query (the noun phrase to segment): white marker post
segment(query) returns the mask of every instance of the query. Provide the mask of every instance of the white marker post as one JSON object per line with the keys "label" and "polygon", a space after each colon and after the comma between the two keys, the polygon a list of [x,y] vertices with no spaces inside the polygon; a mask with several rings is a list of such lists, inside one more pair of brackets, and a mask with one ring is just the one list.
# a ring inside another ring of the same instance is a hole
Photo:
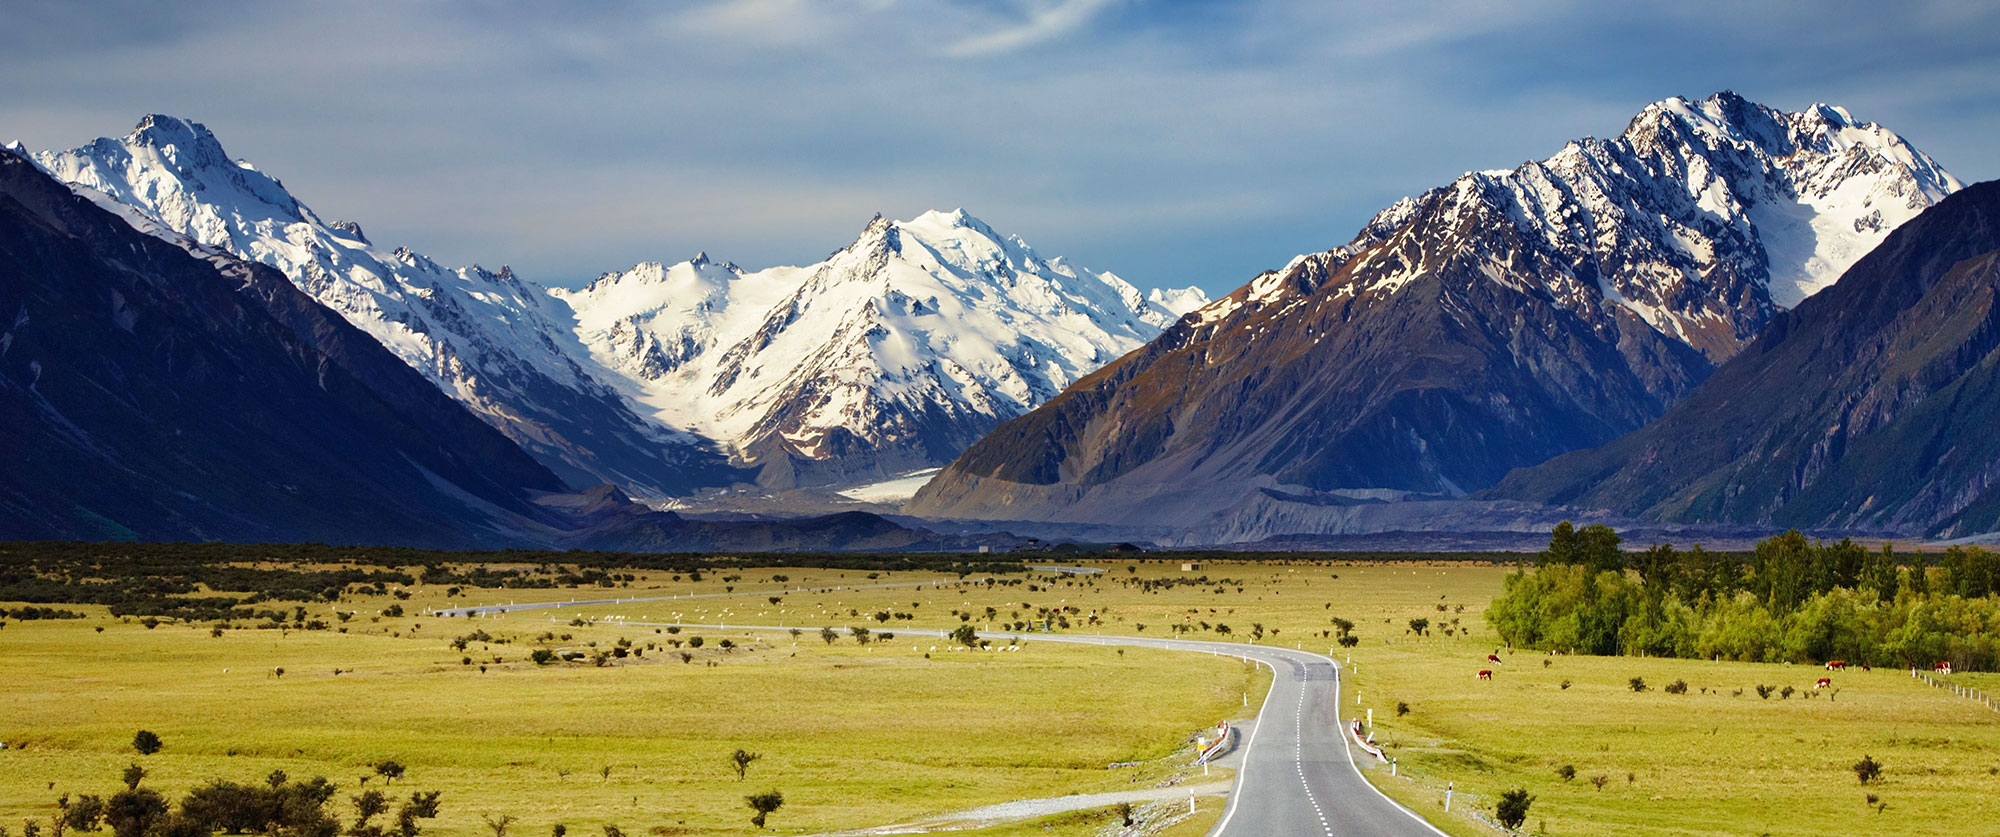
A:
{"label": "white marker post", "polygon": [[1189,803],[1190,807],[1189,812],[1192,816],[1196,811],[1196,801],[1194,791],[1190,790],[1189,795]]}
{"label": "white marker post", "polygon": [[1446,813],[1450,812],[1454,783],[1448,782],[1444,809]]}
{"label": "white marker post", "polygon": [[1392,777],[1395,777],[1397,774],[1397,760],[1392,757],[1391,759],[1392,773]]}

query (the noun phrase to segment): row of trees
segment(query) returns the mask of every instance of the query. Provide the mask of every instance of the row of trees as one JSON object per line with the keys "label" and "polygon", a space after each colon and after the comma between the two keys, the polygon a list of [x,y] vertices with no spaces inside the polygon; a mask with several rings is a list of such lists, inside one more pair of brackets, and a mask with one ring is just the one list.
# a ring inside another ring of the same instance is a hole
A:
{"label": "row of trees", "polygon": [[1622,553],[1616,533],[1603,525],[1576,529],[1566,522],[1556,529],[1535,573],[1512,573],[1486,618],[1511,646],[1606,655],[1620,654],[1761,661],[1813,662],[1836,659],[1871,665],[1912,667],[1949,659],[1957,669],[2000,669],[2000,557],[1977,547],[1953,547],[1934,565],[1921,555],[1899,555],[1887,546],[1873,552],[1847,540],[1832,544],[1809,540],[1795,531],[1762,540],[1748,556],[1708,552],[1698,547],[1682,552],[1661,544],[1643,552]]}
{"label": "row of trees", "polygon": [[419,837],[423,821],[438,816],[439,792],[413,792],[407,801],[396,804],[382,791],[371,789],[349,798],[355,815],[345,826],[329,807],[339,788],[322,777],[292,782],[283,771],[274,771],[259,785],[217,780],[192,789],[176,805],[154,790],[141,785],[148,771],[134,764],[123,771],[124,788],[106,799],[95,795],[61,798],[50,829],[59,837],[64,831],[95,832],[108,828],[115,837],[212,837],[216,834],[260,833],[288,837]]}

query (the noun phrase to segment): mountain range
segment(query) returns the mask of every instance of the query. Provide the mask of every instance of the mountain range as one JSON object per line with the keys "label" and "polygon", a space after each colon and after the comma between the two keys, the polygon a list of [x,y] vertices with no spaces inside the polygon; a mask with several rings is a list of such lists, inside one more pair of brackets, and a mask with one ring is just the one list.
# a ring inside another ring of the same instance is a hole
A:
{"label": "mountain range", "polygon": [[377,247],[354,222],[323,220],[270,176],[230,155],[201,123],[149,114],[129,134],[34,157],[45,170],[67,183],[107,195],[176,234],[277,269],[523,447],[575,488],[607,483],[642,496],[663,497],[753,481],[777,488],[875,478],[946,463],[992,426],[1037,406],[1087,371],[1141,345],[1181,313],[1207,301],[1196,289],[1143,295],[1121,279],[1049,259],[963,213],[930,213],[908,222],[872,221],[857,241],[818,264],[750,272],[703,257],[671,266],[647,264],[604,276],[579,292],[552,291],[503,269],[448,268],[406,248]]}
{"label": "mountain range", "polygon": [[1648,106],[1615,139],[1578,139],[1549,158],[1502,171],[1479,171],[1384,209],[1346,245],[1300,257],[1196,311],[1144,348],[1094,373],[1032,413],[998,427],[926,485],[905,509],[923,516],[1211,527],[1253,537],[1313,529],[1357,506],[1395,500],[1456,498],[1493,485],[1512,469],[1611,441],[1664,413],[1793,304],[1823,288],[1891,231],[1963,184],[1891,131],[1825,104],[1786,114],[1725,92],[1701,101],[1670,99]]}
{"label": "mountain range", "polygon": [[[265,540],[654,549],[942,549],[1021,544],[1015,535],[951,535],[852,512],[792,521],[743,519],[729,498],[797,494],[793,509],[890,502],[944,465],[902,510],[953,530],[1153,538],[1162,542],[1295,544],[1332,533],[1535,529],[1563,516],[1657,527],[1766,527],[1957,537],[2000,529],[2000,453],[1983,430],[2000,410],[2000,185],[1967,187],[1892,131],[1825,104],[1787,113],[1726,93],[1649,104],[1613,139],[1584,138],[1510,170],[1476,171],[1380,211],[1345,245],[1296,257],[1212,302],[1195,290],[1141,292],[1118,276],[1047,257],[960,210],[869,221],[853,242],[814,264],[750,270],[709,258],[634,265],[569,291],[481,267],[447,268],[406,248],[378,248],[355,222],[327,222],[196,123],[154,114],[127,135],[60,152],[0,151],[0,315],[0,399],[16,469],[0,481],[0,536]],[[652,507],[711,508],[708,519],[657,511]]]}
{"label": "mountain range", "polygon": [[558,478],[362,332],[306,295],[275,270],[182,240],[117,204],[99,206],[47,177],[15,150],[0,150],[0,305],[8,324],[0,335],[0,404],[7,469],[0,473],[0,531],[10,538],[372,542],[447,547],[517,544],[525,530],[549,525],[554,517],[534,504],[533,495],[562,489]]}
{"label": "mountain range", "polygon": [[1650,522],[1745,523],[1834,531],[1868,531],[1952,538],[2000,530],[2000,438],[1993,433],[2000,404],[2000,181],[1960,191],[1897,230],[1828,289],[1780,316],[1752,343],[1658,420],[1603,447],[1569,454],[1511,474],[1489,493],[1491,497],[1607,509]]}

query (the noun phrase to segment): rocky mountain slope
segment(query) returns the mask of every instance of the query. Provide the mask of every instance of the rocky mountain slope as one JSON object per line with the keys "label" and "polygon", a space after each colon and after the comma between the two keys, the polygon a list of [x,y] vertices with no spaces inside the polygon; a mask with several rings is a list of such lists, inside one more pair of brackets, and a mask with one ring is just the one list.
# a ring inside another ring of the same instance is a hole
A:
{"label": "rocky mountain slope", "polygon": [[2000,370],[2000,182],[1988,182],[1953,195],[1899,229],[1830,288],[1779,317],[1759,338],[1657,421],[1604,447],[1572,453],[1510,475],[1490,492],[1495,497],[1602,508],[1659,522],[1750,523],[1947,537],[2000,529]]}
{"label": "rocky mountain slope", "polygon": [[[1962,185],[1892,132],[1824,104],[1786,114],[1723,92],[1701,102],[1673,98],[1647,107],[1614,139],[1586,139],[1512,170],[1476,172],[1382,211],[1348,245],[1297,258],[1184,319],[1147,347],[1085,378],[1043,407],[996,429],[921,490],[906,511],[940,517],[1211,525],[1251,539],[1309,529],[1320,510],[1415,496],[1454,497],[1492,485],[1511,469],[1612,440],[1662,413],[1792,303],[1821,288],[1892,229]],[[1261,522],[1245,529],[1216,521],[1251,507]]]}
{"label": "rocky mountain slope", "polygon": [[1142,344],[1181,313],[1207,301],[1194,289],[1143,296],[1117,277],[1046,259],[961,212],[871,224],[860,240],[819,264],[750,273],[702,258],[669,267],[652,263],[603,277],[581,292],[552,292],[505,269],[447,268],[405,248],[378,248],[355,223],[324,221],[273,178],[227,155],[213,134],[199,123],[153,114],[128,135],[34,158],[59,179],[109,196],[176,233],[278,269],[578,487],[610,482],[642,496],[670,496],[755,480],[772,487],[864,481],[946,462],[994,425],[1036,406],[1088,371]]}
{"label": "rocky mountain slope", "polygon": [[122,218],[51,179],[16,150],[0,150],[0,411],[0,538],[309,541],[463,547],[518,543],[523,530],[542,526],[553,517],[530,498],[562,487],[557,477],[425,380],[375,341],[302,293],[277,271],[186,242],[177,244],[133,228],[143,217]]}
{"label": "rocky mountain slope", "polygon": [[568,308],[506,269],[446,268],[409,249],[374,246],[356,223],[323,221],[272,177],[228,156],[214,135],[199,123],[151,114],[124,138],[105,138],[67,152],[36,154],[37,161],[64,182],[97,190],[196,241],[277,268],[313,297],[349,320],[576,486],[613,482],[647,494],[674,493],[735,478],[718,453],[695,437],[637,416],[602,370],[594,369],[568,326]]}
{"label": "rocky mountain slope", "polygon": [[1206,298],[1194,289],[1145,295],[1118,277],[1043,258],[1017,237],[1001,235],[979,220],[961,212],[928,212],[908,222],[874,218],[855,242],[816,264],[751,272],[701,256],[676,265],[644,264],[599,279],[580,291],[552,291],[575,308],[578,334],[598,362],[628,378],[636,398],[657,421],[722,440],[760,469],[760,484],[778,488],[875,480],[947,462],[999,423],[1038,406],[1086,373],[1140,346]]}

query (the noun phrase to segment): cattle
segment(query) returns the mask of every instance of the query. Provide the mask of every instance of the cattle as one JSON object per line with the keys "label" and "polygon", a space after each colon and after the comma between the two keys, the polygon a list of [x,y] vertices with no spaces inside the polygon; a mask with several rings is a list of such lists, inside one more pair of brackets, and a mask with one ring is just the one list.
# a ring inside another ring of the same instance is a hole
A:
{"label": "cattle", "polygon": [[1819,678],[1814,685],[1814,690],[1828,688],[1831,686],[1831,682],[1830,678]]}
{"label": "cattle", "polygon": [[1487,660],[1497,665],[1502,663],[1502,662],[1499,656],[1495,654],[1487,654]]}
{"label": "cattle", "polygon": [[1934,665],[1934,672],[1938,674],[1948,675],[1952,673],[1952,664],[1948,661],[1940,661]]}
{"label": "cattle", "polygon": [[1845,661],[1841,660],[1832,660],[1825,663],[1825,670],[1830,671],[1843,671],[1846,667]]}
{"label": "cattle", "polygon": [[1492,680],[1492,670],[1479,670],[1477,676],[1479,680]]}
{"label": "cattle", "polygon": [[1871,671],[1871,668],[1866,664],[1860,664],[1860,669],[1863,673],[1867,673]]}

